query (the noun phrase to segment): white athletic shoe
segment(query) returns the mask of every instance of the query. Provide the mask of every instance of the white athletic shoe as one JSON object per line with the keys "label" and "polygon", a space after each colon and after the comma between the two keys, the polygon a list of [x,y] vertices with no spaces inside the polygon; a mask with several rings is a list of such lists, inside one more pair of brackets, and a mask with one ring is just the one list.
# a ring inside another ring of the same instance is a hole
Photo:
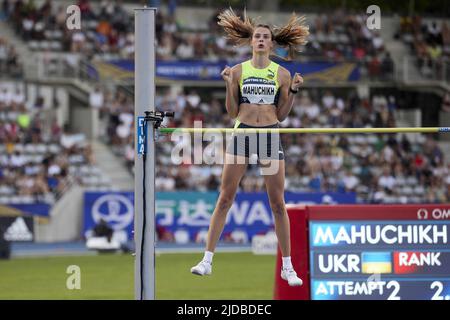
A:
{"label": "white athletic shoe", "polygon": [[201,276],[206,275],[210,275],[212,272],[212,264],[206,261],[203,261],[203,260],[195,266],[191,268],[191,273]]}
{"label": "white athletic shoe", "polygon": [[301,286],[303,283],[303,281],[299,278],[294,270],[295,269],[282,269],[281,273],[281,277],[282,279],[287,281],[290,286]]}

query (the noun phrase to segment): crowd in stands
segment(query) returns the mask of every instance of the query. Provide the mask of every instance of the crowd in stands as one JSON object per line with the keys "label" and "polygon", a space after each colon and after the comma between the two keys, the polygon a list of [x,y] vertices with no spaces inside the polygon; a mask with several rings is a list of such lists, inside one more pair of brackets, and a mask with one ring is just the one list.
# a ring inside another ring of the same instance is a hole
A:
{"label": "crowd in stands", "polygon": [[[360,201],[397,203],[446,202],[450,200],[450,166],[446,163],[443,152],[431,136],[409,135],[286,135],[282,136],[286,157],[286,189],[294,191],[355,191]],[[46,123],[39,111],[44,103],[40,98],[30,109],[25,106],[23,91],[5,89],[0,86],[0,201],[14,194],[35,200],[52,201],[73,178],[80,183],[101,185],[102,179],[92,156],[92,150],[83,136],[60,127],[56,122]],[[82,16],[82,30],[70,30],[66,27],[67,9],[56,1],[47,0],[38,6],[33,1],[3,0],[1,10],[4,16],[14,27],[17,34],[26,41],[31,49],[77,53],[93,58],[99,55],[106,57],[130,59],[134,57],[134,28],[132,16],[120,1],[78,1]],[[394,71],[394,64],[379,32],[368,30],[365,23],[365,15],[351,14],[338,10],[334,13],[311,16],[309,22],[311,34],[309,42],[295,59],[318,59],[330,61],[357,61],[362,72],[372,79],[389,79]],[[345,93],[334,91],[303,90],[296,98],[292,112],[281,125],[287,127],[396,127],[396,98],[392,96],[359,97],[355,92]],[[217,12],[212,15],[204,28],[192,30],[177,21],[175,12],[168,14],[158,10],[156,22],[156,58],[164,61],[200,59],[207,61],[225,59],[241,61],[250,56],[249,48],[235,47],[226,39],[217,24]],[[120,91],[104,91],[98,88],[91,93],[89,100],[90,107],[99,109],[101,120],[101,136],[117,154],[123,157],[129,169],[133,171],[135,152],[133,102],[128,95]],[[179,165],[173,163],[171,155],[175,143],[167,136],[162,136],[157,146],[157,189],[162,191],[183,190],[215,190],[219,189],[222,164],[210,165],[190,164],[191,158]],[[168,91],[156,97],[156,104],[160,109],[175,111],[176,116],[167,126],[192,127],[197,120],[204,126],[233,127],[233,120],[226,114],[223,101],[194,90],[176,93]],[[428,69],[448,59],[450,35],[446,22],[423,24],[419,17],[402,19],[399,34],[417,55],[418,65],[426,75]],[[13,46],[0,37],[0,75],[21,67]],[[243,191],[263,191],[264,182],[256,165],[250,165],[248,173],[242,180],[240,187]],[[275,53],[285,58],[288,52],[278,47]]]}
{"label": "crowd in stands", "polygon": [[[365,24],[366,15],[362,14],[348,14],[341,10],[337,10],[333,13],[314,16],[309,17],[310,36],[305,47],[291,58],[295,60],[307,60],[312,61],[317,60],[334,62],[347,61],[356,61],[361,69],[361,73],[372,79],[390,79],[393,75],[395,66],[390,54],[386,51],[383,40],[379,32],[370,31]],[[251,54],[251,49],[247,47],[238,47],[226,39],[217,22],[219,10],[210,17],[207,32],[196,33],[180,41],[177,37],[177,25],[173,19],[169,17],[169,25],[161,23],[159,35],[159,40],[163,45],[157,49],[157,57],[163,60],[175,59],[179,60],[196,59],[200,58],[210,60],[226,59],[240,61],[248,58]],[[289,58],[286,48],[276,47],[274,52],[278,57]]]}
{"label": "crowd in stands", "polygon": [[422,75],[428,78],[435,78],[442,79],[445,77],[450,78],[450,68],[449,64],[450,60],[450,27],[447,20],[438,21],[432,20],[425,21],[419,16],[408,17],[400,18],[399,30],[397,37],[410,47],[411,51],[416,56],[416,63]]}
{"label": "crowd in stands", "polygon": [[[13,25],[16,31],[28,44],[31,49],[42,51],[79,53],[90,59],[95,57],[131,59],[134,57],[134,27],[132,13],[122,2],[106,0],[98,2],[86,0],[78,0],[77,4],[81,11],[81,30],[69,30],[66,25],[67,21],[66,7],[56,1],[46,0],[38,6],[34,1],[14,0],[2,0],[1,13]],[[366,25],[366,13],[350,13],[340,9],[331,12],[307,16],[311,34],[307,45],[293,58],[297,60],[356,61],[361,68],[361,73],[371,79],[390,80],[395,71],[394,62],[386,47],[379,31],[368,29]],[[247,58],[251,53],[249,47],[236,47],[226,39],[217,22],[218,10],[206,21],[196,23],[184,21],[178,18],[176,8],[169,10],[158,10],[156,20],[156,33],[157,39],[156,54],[157,60],[172,61],[200,59],[206,61],[228,60],[239,61]],[[419,16],[400,18],[399,30],[396,37],[408,44],[417,58],[417,64],[423,75],[428,77],[449,74],[447,68],[450,51],[450,30],[447,21],[425,21]],[[5,40],[0,38],[0,68],[16,68],[20,65],[13,46],[4,45]],[[276,48],[275,54],[281,57],[287,58],[288,52],[282,48]]]}
{"label": "crowd in stands", "polygon": [[95,163],[91,146],[87,142],[84,135],[74,133],[69,130],[58,125],[56,120],[48,121],[43,112],[45,100],[39,96],[33,104],[27,105],[22,85],[17,84],[15,89],[0,83],[0,203],[25,203],[42,202],[53,203],[69,185],[75,182],[85,186],[91,186],[92,180],[97,180],[94,185],[104,187],[108,185]]}
{"label": "crowd in stands", "polygon": [[80,8],[81,16],[81,28],[72,30],[67,27],[68,14],[66,6],[58,1],[46,0],[39,6],[33,1],[11,0],[3,0],[2,8],[6,18],[13,25],[16,32],[23,40],[27,41],[30,48],[34,50],[58,52],[58,51],[80,53],[90,58],[96,53],[101,54],[105,53],[116,54],[127,58],[133,49],[134,28],[130,14],[126,12],[121,2],[113,1],[103,1],[99,3],[94,3],[88,0],[80,0],[75,3]]}
{"label": "crowd in stands", "polygon": [[[450,167],[445,160],[444,154],[433,137],[416,134],[377,134],[328,135],[304,134],[300,135],[282,134],[282,140],[286,156],[286,189],[291,191],[356,192],[358,201],[376,203],[440,203],[450,201]],[[331,91],[321,92],[310,90],[303,90],[296,99],[290,115],[280,126],[289,127],[395,127],[396,101],[394,96],[375,95],[370,98],[360,97],[354,92],[338,93]],[[194,159],[191,154],[179,164],[173,162],[173,150],[178,141],[171,141],[170,136],[162,136],[156,145],[157,163],[156,188],[161,191],[186,190],[219,190],[222,163],[206,165],[205,160],[209,155],[206,148],[211,142],[203,141],[203,165],[194,164]],[[226,113],[223,102],[215,98],[201,97],[197,91],[181,92],[176,95],[169,91],[155,98],[161,110],[175,110],[175,118],[165,124],[169,127],[192,127],[199,120],[203,127],[233,127],[233,121]],[[122,156],[132,171],[134,158],[133,127],[133,111],[131,103],[121,92],[115,95],[107,94],[102,109],[105,113],[106,130],[104,136],[118,155]],[[264,182],[257,165],[249,165],[248,171],[240,183],[241,191],[264,191]],[[222,156],[228,140],[224,140],[217,150]],[[193,136],[191,142],[185,142],[194,148]]]}
{"label": "crowd in stands", "polygon": [[[3,11],[14,26],[17,33],[26,41],[32,49],[81,53],[87,57],[102,56],[129,59],[134,58],[134,26],[131,14],[120,1],[102,1],[96,4],[88,0],[79,0],[77,4],[80,8],[82,28],[78,30],[69,30],[66,26],[66,12],[64,7],[51,0],[47,0],[40,6],[35,5],[33,1],[27,3],[19,0],[4,0]],[[380,33],[369,30],[365,24],[366,14],[350,14],[340,10],[328,14],[312,15],[308,21],[311,34],[309,42],[295,59],[316,59],[336,62],[346,60],[356,61],[367,71],[368,75],[375,78],[392,74],[394,68],[392,59],[386,50]],[[191,24],[182,25],[176,17],[176,10],[170,10],[168,14],[161,10],[157,10],[155,34],[157,38],[156,55],[157,60],[192,60],[199,59],[208,61],[227,60],[242,60],[248,58],[251,53],[249,47],[236,47],[225,38],[223,31],[217,26],[217,11],[204,23],[199,22],[194,31]],[[288,52],[283,48],[277,48],[275,54],[286,59]]]}
{"label": "crowd in stands", "polygon": [[[384,41],[379,31],[368,29],[366,23],[367,16],[364,14],[351,14],[339,9],[331,13],[325,14],[320,14],[313,18],[309,19],[310,34],[307,45],[301,52],[297,53],[294,59],[299,60],[305,59],[312,60],[316,59],[335,62],[344,61],[356,61],[362,70],[362,72],[367,74],[370,78],[377,79],[383,78],[390,79],[394,71],[394,63],[389,53],[385,47]],[[286,50],[278,48],[277,54],[283,57],[287,56]]]}

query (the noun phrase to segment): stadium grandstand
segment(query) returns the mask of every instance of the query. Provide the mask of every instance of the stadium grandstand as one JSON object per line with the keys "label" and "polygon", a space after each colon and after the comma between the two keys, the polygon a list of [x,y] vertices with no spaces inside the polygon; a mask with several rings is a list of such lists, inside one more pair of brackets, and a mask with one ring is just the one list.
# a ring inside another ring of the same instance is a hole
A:
{"label": "stadium grandstand", "polygon": [[[274,51],[274,61],[302,75],[304,82],[294,100],[292,110],[279,124],[281,128],[357,128],[448,127],[450,123],[450,8],[445,1],[374,1],[381,9],[381,27],[373,31],[367,26],[366,1],[250,0],[245,3],[238,1],[188,1],[0,0],[0,222],[0,271],[4,258],[23,263],[18,257],[76,255],[88,258],[94,251],[88,244],[100,223],[107,221],[118,251],[134,247],[133,232],[134,197],[136,156],[135,71],[134,59],[136,46],[134,9],[146,5],[157,8],[155,27],[156,86],[155,108],[160,111],[174,111],[174,117],[163,121],[164,127],[189,128],[200,125],[205,128],[233,128],[235,120],[227,113],[225,85],[220,73],[225,68],[252,58],[252,48],[235,46],[218,24],[218,14],[231,5],[239,15],[246,8],[248,14],[272,25],[283,25],[294,12],[305,15],[310,34],[306,45],[297,53],[278,46]],[[450,197],[450,135],[445,133],[397,133],[341,134],[281,134],[285,157],[285,180],[286,202],[333,206],[346,205],[434,205],[448,208]],[[189,268],[204,247],[210,217],[220,190],[223,164],[207,161],[213,157],[206,141],[196,145],[190,140],[182,142],[184,150],[202,149],[203,161],[198,163],[189,155],[174,163],[174,150],[181,145],[168,134],[161,134],[156,141],[155,167],[157,251],[193,251],[198,254],[179,263],[177,270],[190,280]],[[252,252],[253,236],[273,233],[274,228],[264,179],[256,162],[250,165],[239,184],[237,196],[219,246],[224,251],[237,251]],[[103,293],[101,286],[85,296],[58,292],[40,296],[32,290],[8,294],[6,283],[13,288],[14,268],[0,275],[0,299],[133,298],[132,261],[123,260],[117,266],[126,264],[130,275],[127,291]],[[254,291],[246,288],[237,298],[273,299],[276,248],[267,256],[260,256],[270,278]],[[233,291],[210,292],[212,296],[204,296],[157,288],[157,296],[170,299],[234,298]],[[81,13],[81,28],[72,30],[67,27],[70,5],[76,5]],[[214,145],[223,157],[226,150],[227,137]],[[111,257],[99,256],[106,265]],[[46,262],[39,262],[44,271]]]}

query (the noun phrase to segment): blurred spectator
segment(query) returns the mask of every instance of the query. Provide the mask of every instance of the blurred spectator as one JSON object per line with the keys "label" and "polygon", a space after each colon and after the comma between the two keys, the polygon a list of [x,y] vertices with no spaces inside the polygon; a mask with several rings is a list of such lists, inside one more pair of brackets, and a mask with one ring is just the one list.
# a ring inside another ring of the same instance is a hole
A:
{"label": "blurred spectator", "polygon": [[194,58],[194,48],[188,39],[183,39],[178,46],[176,50],[176,54],[179,59],[184,60],[190,60]]}
{"label": "blurred spectator", "polygon": [[86,44],[86,37],[84,33],[85,32],[79,31],[78,30],[73,32],[72,37],[71,51],[74,52],[83,52],[85,48]]}
{"label": "blurred spectator", "polygon": [[0,90],[0,105],[4,106],[8,106],[11,104],[12,100],[12,95],[10,91],[5,87]]}
{"label": "blurred spectator", "polygon": [[373,44],[373,46],[376,52],[382,51],[384,48],[384,43],[382,38],[379,32],[376,32],[372,40]]}
{"label": "blurred spectator", "polygon": [[187,95],[186,100],[188,103],[192,108],[196,108],[199,106],[201,99],[197,92],[194,90],[193,90]]}
{"label": "blurred spectator", "polygon": [[93,92],[92,90],[89,96],[89,103],[91,108],[96,109],[100,109],[103,107],[104,103],[104,98],[103,91],[101,91],[99,86],[96,86]]}
{"label": "blurred spectator", "polygon": [[33,108],[36,109],[43,109],[45,105],[45,101],[43,96],[37,96],[37,97],[34,103]]}
{"label": "blurred spectator", "polygon": [[381,66],[382,78],[385,80],[393,80],[394,70],[394,62],[392,58],[391,57],[389,52],[387,52],[381,62]]}
{"label": "blurred spectator", "polygon": [[8,56],[8,48],[5,40],[1,37],[0,38],[0,73],[2,73],[6,72],[6,67]]}
{"label": "blurred spectator", "polygon": [[113,234],[113,230],[104,219],[100,219],[100,221],[94,226],[93,231],[93,236],[98,237],[106,237],[108,242],[112,242],[111,241]]}
{"label": "blurred spectator", "polygon": [[346,168],[345,171],[345,173],[342,179],[342,182],[344,189],[345,192],[352,192],[356,191],[356,187],[357,187],[360,181],[359,180],[352,172],[350,168]]}
{"label": "blurred spectator", "polygon": [[17,87],[13,94],[12,92],[11,100],[11,104],[12,108],[15,108],[25,104],[25,96],[21,89]]}
{"label": "blurred spectator", "polygon": [[157,224],[156,227],[157,239],[160,241],[169,242],[173,242],[175,241],[173,233],[172,233],[165,227],[159,224]]}
{"label": "blurred spectator", "polygon": [[379,55],[374,55],[374,56],[370,58],[369,64],[368,66],[369,76],[371,80],[378,80],[380,76],[381,72],[381,62],[378,56]]}
{"label": "blurred spectator", "polygon": [[335,98],[331,92],[332,91],[326,91],[322,98],[322,103],[325,108],[328,109],[332,108],[335,102]]}
{"label": "blurred spectator", "polygon": [[10,0],[3,0],[1,4],[0,13],[0,21],[8,19],[10,14]]}
{"label": "blurred spectator", "polygon": [[389,113],[394,114],[396,112],[397,108],[396,100],[394,96],[390,95],[388,98],[388,105],[387,103],[388,111]]}
{"label": "blurred spectator", "polygon": [[80,9],[82,19],[90,20],[95,18],[95,14],[93,12],[91,8],[90,1],[88,0],[79,0],[77,4]]}
{"label": "blurred spectator", "polygon": [[442,105],[442,110],[446,112],[450,112],[450,91],[447,91],[444,96],[443,98]]}
{"label": "blurred spectator", "polygon": [[441,42],[441,31],[436,22],[437,21],[432,21],[429,25],[428,23],[427,32],[427,42],[433,43],[437,43]]}
{"label": "blurred spectator", "polygon": [[22,66],[16,49],[13,45],[9,44],[7,40],[0,37],[0,76],[5,76],[3,75],[15,77],[17,78],[22,76]]}
{"label": "blurred spectator", "polygon": [[382,187],[383,188],[385,192],[389,193],[389,194],[393,192],[396,185],[396,180],[391,173],[391,169],[388,167],[390,166],[384,165],[382,175],[379,177],[378,182],[378,186]]}

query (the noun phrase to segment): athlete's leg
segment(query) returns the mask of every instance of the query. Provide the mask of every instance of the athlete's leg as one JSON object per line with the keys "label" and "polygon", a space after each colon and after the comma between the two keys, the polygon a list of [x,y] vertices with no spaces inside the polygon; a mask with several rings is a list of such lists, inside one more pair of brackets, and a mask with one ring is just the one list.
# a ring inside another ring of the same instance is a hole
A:
{"label": "athlete's leg", "polygon": [[[297,286],[302,285],[302,281],[297,275],[293,268],[291,260],[290,233],[290,227],[289,218],[287,214],[284,198],[285,168],[285,164],[284,160],[260,160],[262,167],[262,172],[264,176],[266,188],[274,217],[275,227],[275,231],[278,239],[280,250],[282,254],[282,266],[281,277],[285,280],[292,286]],[[274,172],[273,168],[279,168]]]}
{"label": "athlete's leg", "polygon": [[212,255],[216,247],[217,243],[224,228],[228,211],[233,203],[239,183],[246,170],[248,162],[248,158],[241,156],[237,156],[226,153],[225,163],[223,168],[221,185],[219,197],[215,208],[211,218],[206,244],[206,251],[203,260],[197,265],[191,268],[191,272],[198,275],[204,275],[211,274]]}
{"label": "athlete's leg", "polygon": [[[289,219],[286,211],[284,197],[285,169],[285,160],[260,160],[262,167],[261,169],[264,177],[266,188],[274,218],[275,226],[275,230],[278,240],[281,252],[283,257],[290,256],[290,228]],[[269,167],[276,167],[279,169],[274,172],[267,172]],[[275,165],[274,161],[279,162]]]}
{"label": "athlete's leg", "polygon": [[216,246],[224,227],[228,211],[233,203],[239,184],[247,168],[247,158],[240,156],[235,156],[230,154],[226,154],[226,159],[223,170],[219,197],[215,209],[211,218],[210,226],[208,232],[206,247],[207,251],[213,252]]}

